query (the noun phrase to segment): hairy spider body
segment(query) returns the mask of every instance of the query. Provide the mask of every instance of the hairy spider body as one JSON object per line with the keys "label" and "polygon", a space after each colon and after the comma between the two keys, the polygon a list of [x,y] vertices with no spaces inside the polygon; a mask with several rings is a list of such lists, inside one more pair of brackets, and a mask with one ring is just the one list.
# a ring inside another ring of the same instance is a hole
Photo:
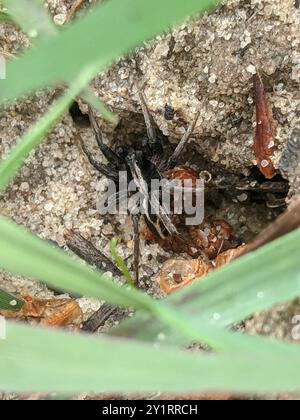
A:
{"label": "hairy spider body", "polygon": [[[140,140],[140,148],[134,148],[126,144],[120,146],[113,150],[104,144],[102,136],[92,111],[89,114],[99,148],[109,163],[105,164],[100,163],[82,142],[82,147],[90,162],[97,170],[118,185],[119,177],[119,172],[126,172],[128,184],[132,181],[143,198],[143,210],[144,220],[149,231],[148,236],[160,244],[163,248],[180,252],[186,252],[194,256],[202,256],[209,264],[209,259],[222,250],[226,239],[230,240],[229,225],[224,238],[215,239],[216,245],[211,252],[205,252],[211,248],[207,235],[198,226],[198,238],[195,230],[184,230],[182,217],[165,212],[162,203],[162,191],[160,186],[152,198],[152,186],[151,181],[165,179],[176,180],[180,183],[189,178],[193,184],[200,178],[196,171],[185,167],[176,167],[177,162],[193,131],[199,116],[198,114],[193,123],[186,132],[170,158],[165,157],[161,139],[156,135],[151,118],[144,96],[140,93],[140,99],[147,130],[147,137]],[[133,225],[134,235],[134,256],[135,280],[138,285],[140,248],[139,241],[139,220],[142,213],[130,208]],[[151,210],[154,204],[157,210],[154,214]],[[217,234],[224,232],[220,228]]]}

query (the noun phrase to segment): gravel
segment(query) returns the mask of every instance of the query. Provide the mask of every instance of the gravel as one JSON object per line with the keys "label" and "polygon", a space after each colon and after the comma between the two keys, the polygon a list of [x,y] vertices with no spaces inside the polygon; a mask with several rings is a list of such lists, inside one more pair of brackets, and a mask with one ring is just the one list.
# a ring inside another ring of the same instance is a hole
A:
{"label": "gravel", "polygon": [[[138,86],[143,89],[156,124],[172,143],[177,143],[199,109],[200,116],[186,160],[190,161],[191,151],[196,158],[193,163],[208,162],[216,168],[246,175],[255,163],[253,151],[254,112],[252,88],[252,76],[258,70],[264,74],[268,95],[278,126],[275,165],[291,184],[291,194],[298,193],[300,184],[300,168],[296,161],[290,169],[281,156],[295,149],[289,143],[299,128],[300,98],[299,90],[300,76],[300,41],[299,34],[300,14],[292,0],[228,0],[217,12],[190,21],[139,49],[126,59],[122,59],[103,75],[96,78],[92,84],[96,92],[119,116],[120,124],[114,128],[102,122],[102,128],[110,142],[118,142],[144,130],[136,92]],[[91,129],[77,128],[69,115],[65,115],[41,145],[30,156],[14,181],[0,199],[0,213],[25,226],[43,239],[56,242],[61,247],[65,246],[64,229],[74,229],[109,256],[109,240],[114,237],[120,238],[119,253],[131,266],[132,244],[131,226],[127,218],[99,218],[95,205],[106,184],[106,180],[89,165],[79,146],[79,135],[97,153]],[[59,94],[58,90],[48,89],[2,111],[0,115],[0,157],[4,156],[28,127],[44,113]],[[236,201],[224,202],[214,211],[217,217],[224,216],[245,239],[249,240],[274,218],[277,212],[262,205],[247,203],[245,194],[239,194]],[[300,302],[296,302],[256,316],[246,323],[246,331],[291,338],[291,318],[300,312]],[[157,245],[142,242],[142,275],[146,276],[150,292],[155,295],[160,295],[148,274],[158,272],[161,265],[171,254],[165,252]],[[0,272],[0,286],[14,293],[28,293],[42,297],[50,297],[53,293],[44,286],[17,276]],[[7,56],[18,53],[29,46],[27,38],[11,24],[0,24],[0,50]],[[63,24],[72,1],[48,0],[47,4],[56,24]],[[86,318],[101,306],[101,302],[83,298],[80,302]]]}

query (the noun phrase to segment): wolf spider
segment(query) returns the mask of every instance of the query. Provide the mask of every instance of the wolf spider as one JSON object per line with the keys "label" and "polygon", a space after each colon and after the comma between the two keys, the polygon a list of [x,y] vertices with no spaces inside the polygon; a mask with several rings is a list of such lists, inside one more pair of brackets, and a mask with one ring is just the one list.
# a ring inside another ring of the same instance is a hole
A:
{"label": "wolf spider", "polygon": [[[96,140],[99,148],[109,163],[103,164],[96,159],[92,153],[81,140],[82,148],[92,166],[103,175],[112,180],[118,184],[120,171],[126,171],[128,178],[128,182],[133,180],[136,186],[138,191],[143,198],[144,204],[145,221],[147,226],[154,238],[165,239],[166,236],[176,237],[180,241],[189,244],[189,239],[178,231],[170,216],[166,214],[159,198],[155,208],[158,209],[157,214],[151,214],[149,210],[152,203],[150,197],[151,187],[150,189],[151,180],[156,179],[161,180],[163,174],[172,169],[176,166],[178,159],[188,142],[194,130],[196,124],[200,114],[198,112],[193,122],[187,130],[176,148],[170,157],[165,157],[161,138],[157,136],[151,116],[143,93],[139,95],[147,131],[147,137],[141,138],[141,147],[137,149],[125,144],[120,146],[113,150],[104,143],[102,134],[96,121],[93,111],[89,108],[89,118],[94,131]],[[135,281],[138,286],[139,272],[140,244],[139,222],[141,213],[130,212],[132,220],[134,237],[134,267]],[[201,250],[198,252],[208,261],[206,254]]]}

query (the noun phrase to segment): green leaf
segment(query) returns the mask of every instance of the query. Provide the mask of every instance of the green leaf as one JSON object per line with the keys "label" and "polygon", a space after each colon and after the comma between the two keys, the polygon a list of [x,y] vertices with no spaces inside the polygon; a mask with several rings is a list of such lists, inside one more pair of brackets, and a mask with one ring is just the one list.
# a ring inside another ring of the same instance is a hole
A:
{"label": "green leaf", "polygon": [[227,331],[219,331],[204,325],[198,326],[185,321],[181,314],[172,310],[165,304],[161,302],[156,302],[148,296],[134,289],[122,288],[118,286],[86,265],[74,260],[67,254],[46,242],[41,240],[5,219],[0,218],[0,268],[37,280],[42,281],[56,288],[104,300],[122,306],[127,306],[148,311],[165,323],[184,335],[189,341],[196,340],[206,343],[215,348],[224,349],[240,349],[240,342],[236,336],[228,335]]}
{"label": "green leaf", "polygon": [[[268,309],[277,304],[289,301],[300,295],[300,231],[299,229],[263,248],[240,259],[200,280],[195,284],[168,298],[167,302],[178,311],[182,312],[188,321],[201,325],[213,325],[224,327],[231,325],[244,319],[256,312]],[[188,340],[179,331],[166,326],[162,327],[160,323],[148,314],[140,314],[133,319],[126,321],[111,333],[124,336],[130,335],[143,340],[152,340],[160,333],[164,333],[168,342],[179,344],[185,344]]]}
{"label": "green leaf", "polygon": [[18,25],[19,25],[28,36],[32,38],[46,38],[58,34],[58,29],[54,24],[42,1],[43,0],[4,0],[3,2],[7,8],[10,14]]}
{"label": "green leaf", "polygon": [[117,247],[117,241],[115,238],[111,240],[110,245],[110,251],[113,258],[116,264],[121,271],[123,275],[127,281],[127,283],[133,287],[134,287],[134,282],[124,262],[120,256],[118,255],[116,247]]}
{"label": "green leaf", "polygon": [[70,393],[91,391],[98,392],[146,392],[157,391],[180,392],[200,391],[261,392],[292,392],[300,390],[300,346],[272,343],[263,344],[264,348],[255,352],[237,352],[222,354],[192,354],[180,351],[170,347],[146,345],[133,341],[75,335],[51,330],[46,330],[8,323],[6,340],[0,340],[0,389],[8,391],[53,391]]}
{"label": "green leaf", "polygon": [[122,306],[129,306],[142,309],[147,308],[151,308],[152,302],[151,298],[137,291],[119,287],[103,275],[97,272],[81,262],[72,258],[68,254],[31,234],[20,227],[3,218],[0,218],[0,268],[4,269],[13,273],[21,274],[29,278],[36,280],[42,280],[53,287],[104,300]]}
{"label": "green leaf", "polygon": [[165,304],[156,302],[148,296],[134,289],[122,288],[118,286],[86,265],[72,259],[69,255],[32,235],[16,225],[3,218],[0,218],[0,268],[4,269],[13,273],[21,274],[29,278],[42,281],[58,289],[73,292],[87,296],[105,300],[111,303],[145,310],[157,317],[164,323],[171,326],[187,337],[189,341],[198,340],[217,348],[240,348],[240,343],[235,338],[222,331],[213,330],[205,325],[200,326],[187,324],[180,314],[171,310]]}
{"label": "green leaf", "polygon": [[[0,103],[5,99],[13,100],[40,88],[57,83],[73,81],[86,65],[96,66],[98,71],[104,71],[111,63],[143,42],[166,30],[169,26],[179,22],[188,16],[205,10],[218,4],[218,0],[191,0],[187,1],[177,0],[127,0],[111,0],[101,5],[95,7],[92,12],[77,20],[73,24],[68,26],[57,36],[51,37],[37,42],[34,49],[30,50],[23,56],[8,63],[7,68],[7,79],[2,81],[0,87]],[[29,77],[22,77],[25,73]]]}
{"label": "green leaf", "polygon": [[131,306],[137,309],[142,309],[151,313],[160,320],[162,326],[166,324],[183,336],[188,341],[197,341],[205,343],[216,349],[233,350],[241,350],[245,343],[237,335],[233,335],[205,324],[199,325],[186,319],[183,313],[171,308],[164,302],[156,302],[148,296],[136,290],[119,287],[103,276],[77,260],[73,260],[69,255],[32,235],[16,225],[0,217],[0,268],[37,280],[40,280],[59,289],[105,300],[111,303],[123,306]]}
{"label": "green leaf", "polygon": [[12,149],[8,155],[0,164],[0,191],[4,189],[12,179],[25,160],[28,156],[32,149],[36,147],[41,142],[72,102],[74,98],[89,81],[93,72],[91,69],[86,69],[76,80],[71,87],[51,108],[43,117],[39,119],[37,123],[31,127],[29,129],[25,135],[19,139],[16,145]]}
{"label": "green leaf", "polygon": [[22,307],[24,305],[24,301],[20,299],[19,299],[12,295],[0,289],[0,310],[4,310],[19,311]]}

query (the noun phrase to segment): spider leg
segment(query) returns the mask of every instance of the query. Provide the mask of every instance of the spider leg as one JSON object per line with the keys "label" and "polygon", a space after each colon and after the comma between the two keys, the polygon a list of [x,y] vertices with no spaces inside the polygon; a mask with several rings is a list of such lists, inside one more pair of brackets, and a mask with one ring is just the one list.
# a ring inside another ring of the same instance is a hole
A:
{"label": "spider leg", "polygon": [[138,214],[134,214],[136,215],[131,215],[133,227],[134,237],[134,278],[136,286],[138,287],[139,283],[139,272],[140,252],[140,246],[139,227],[139,223],[140,215]]}
{"label": "spider leg", "polygon": [[102,133],[96,121],[94,113],[90,107],[89,109],[89,118],[94,131],[96,140],[99,147],[101,151],[105,157],[108,161],[109,162],[115,166],[119,166],[122,163],[120,159],[116,153],[109,147],[104,143]]}
{"label": "spider leg", "polygon": [[195,127],[200,115],[200,112],[198,112],[193,122],[189,127],[183,136],[181,140],[177,146],[175,150],[169,159],[167,163],[167,168],[165,169],[170,169],[176,166],[178,159],[181,154],[186,146],[195,128]]}
{"label": "spider leg", "polygon": [[88,149],[84,143],[80,137],[81,146],[83,151],[87,157],[90,163],[95,169],[108,178],[113,180],[118,183],[118,171],[111,167],[107,165],[105,165],[101,163],[96,159],[95,158],[91,151]]}

